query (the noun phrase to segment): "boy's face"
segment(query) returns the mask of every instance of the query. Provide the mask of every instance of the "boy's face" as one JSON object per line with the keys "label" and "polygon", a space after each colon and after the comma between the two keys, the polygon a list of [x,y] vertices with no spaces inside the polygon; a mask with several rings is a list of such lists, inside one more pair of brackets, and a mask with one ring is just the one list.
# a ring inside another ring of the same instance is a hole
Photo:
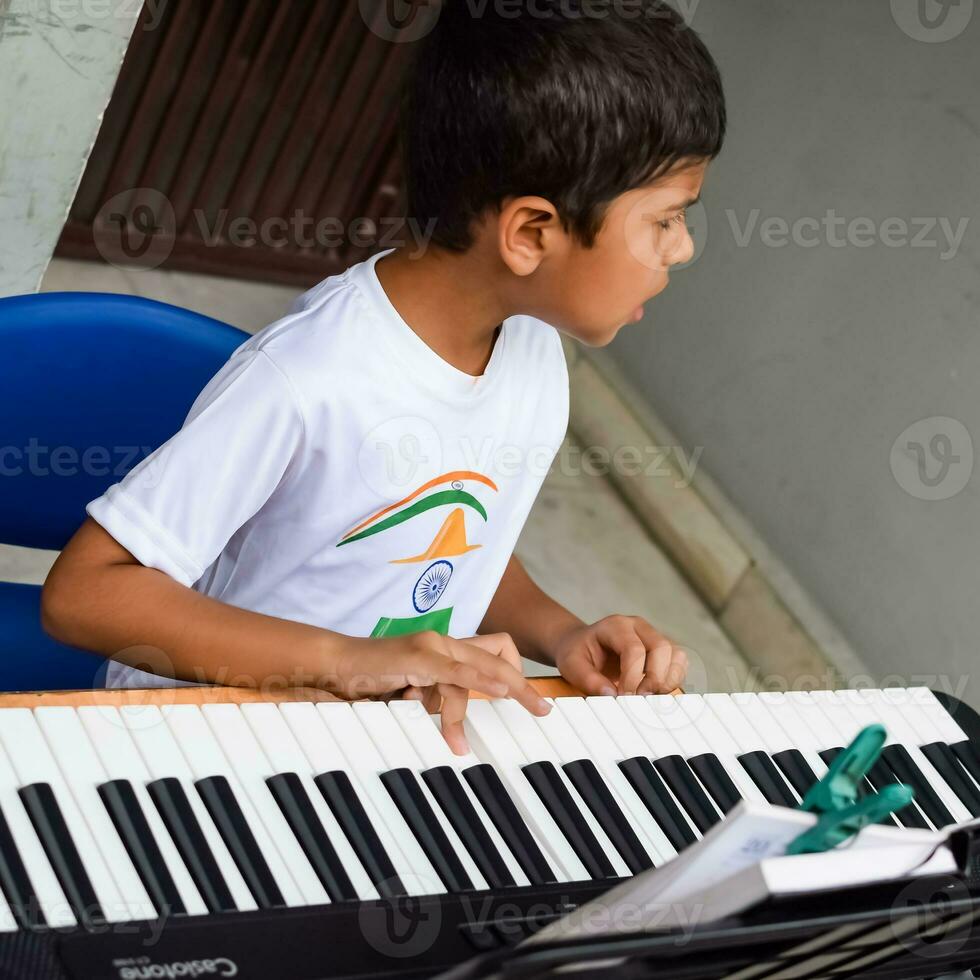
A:
{"label": "boy's face", "polygon": [[690,261],[694,253],[694,244],[685,221],[684,209],[697,201],[704,181],[707,162],[696,162],[675,169],[649,186],[625,193],[612,202],[594,246],[588,250],[569,236],[552,268],[548,323],[591,347],[608,345],[624,325],[638,322],[644,314],[644,304],[667,288],[671,267]]}

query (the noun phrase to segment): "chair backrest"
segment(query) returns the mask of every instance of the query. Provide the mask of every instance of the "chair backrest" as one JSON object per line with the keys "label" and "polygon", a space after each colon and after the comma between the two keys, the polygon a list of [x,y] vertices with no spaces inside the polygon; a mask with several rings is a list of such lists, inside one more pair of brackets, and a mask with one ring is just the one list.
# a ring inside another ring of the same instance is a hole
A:
{"label": "chair backrest", "polygon": [[180,428],[193,400],[248,334],[221,322],[177,307],[137,297],[96,293],[46,293],[0,299],[0,543],[59,550],[83,521],[85,503],[97,497]]}
{"label": "chair backrest", "polygon": [[[178,430],[198,393],[248,335],[226,324],[174,306],[140,298],[102,293],[49,293],[0,299],[0,544],[60,550],[83,521],[86,505]],[[70,689],[95,686],[105,664],[102,658],[58,644],[42,632],[39,615],[40,588],[0,582],[0,690]]]}

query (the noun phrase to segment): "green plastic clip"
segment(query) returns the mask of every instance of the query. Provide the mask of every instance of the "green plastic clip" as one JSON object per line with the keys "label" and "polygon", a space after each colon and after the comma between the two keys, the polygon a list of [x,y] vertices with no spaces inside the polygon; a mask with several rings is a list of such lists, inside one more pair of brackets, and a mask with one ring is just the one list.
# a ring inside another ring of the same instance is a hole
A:
{"label": "green plastic clip", "polygon": [[854,835],[865,826],[877,822],[912,802],[914,794],[912,787],[898,783],[885,786],[877,793],[859,797],[859,789],[865,776],[877,760],[887,736],[883,725],[873,724],[862,729],[848,747],[833,760],[826,775],[807,792],[799,809],[816,813],[819,817],[817,824],[794,839],[786,848],[787,855],[828,851]]}

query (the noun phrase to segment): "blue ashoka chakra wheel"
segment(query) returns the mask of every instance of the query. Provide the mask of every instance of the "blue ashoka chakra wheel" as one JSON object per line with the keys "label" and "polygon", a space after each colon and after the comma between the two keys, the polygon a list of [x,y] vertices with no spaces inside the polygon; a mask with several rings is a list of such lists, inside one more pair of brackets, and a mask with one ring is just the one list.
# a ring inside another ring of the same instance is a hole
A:
{"label": "blue ashoka chakra wheel", "polygon": [[453,567],[451,563],[441,559],[429,566],[417,581],[413,593],[413,604],[418,612],[426,612],[436,604],[446,589],[453,572]]}

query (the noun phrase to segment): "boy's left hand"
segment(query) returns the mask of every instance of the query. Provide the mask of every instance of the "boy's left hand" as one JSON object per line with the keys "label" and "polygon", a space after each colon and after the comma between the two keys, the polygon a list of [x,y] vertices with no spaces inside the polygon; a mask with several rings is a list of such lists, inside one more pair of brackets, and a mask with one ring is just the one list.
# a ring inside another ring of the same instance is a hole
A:
{"label": "boy's left hand", "polygon": [[646,694],[668,693],[681,686],[687,673],[688,661],[686,652],[672,643],[643,618],[623,615],[611,615],[592,624],[573,627],[561,636],[552,651],[555,664],[564,678],[587,695]]}

